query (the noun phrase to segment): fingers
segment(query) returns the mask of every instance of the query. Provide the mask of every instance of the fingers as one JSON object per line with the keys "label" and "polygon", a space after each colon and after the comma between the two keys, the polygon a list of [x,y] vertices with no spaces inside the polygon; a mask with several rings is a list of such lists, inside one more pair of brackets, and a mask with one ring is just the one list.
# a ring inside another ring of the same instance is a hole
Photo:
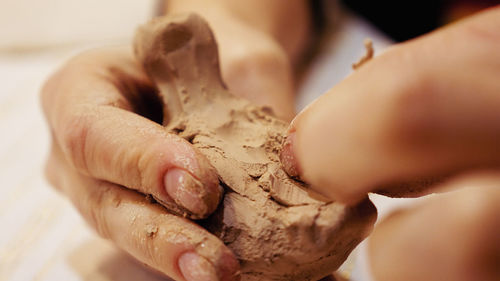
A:
{"label": "fingers", "polygon": [[371,270],[376,280],[392,281],[401,280],[413,281],[422,280],[488,281],[500,280],[500,273],[498,263],[500,256],[500,216],[500,176],[496,173],[496,177],[455,182],[452,187],[468,187],[461,190],[438,195],[430,200],[406,210],[400,211],[390,216],[380,223],[373,233],[369,241],[369,254],[371,265]]}
{"label": "fingers", "polygon": [[77,208],[91,226],[103,237],[109,239],[143,263],[177,280],[188,281],[238,280],[238,262],[232,253],[220,240],[197,225],[181,217],[169,214],[159,205],[148,202],[143,195],[116,185],[86,177],[77,172],[68,165],[59,165],[64,171],[58,171],[64,175],[59,187],[73,202]]}
{"label": "fingers", "polygon": [[414,182],[421,181],[424,186],[463,170],[498,165],[500,161],[500,152],[498,145],[500,138],[500,86],[498,79],[500,72],[500,54],[497,50],[500,43],[500,7],[480,14],[465,21],[423,37],[395,47],[364,65],[358,70],[311,105],[294,119],[291,131],[295,133],[295,142],[292,151],[302,178],[310,183],[319,192],[341,201],[352,203],[364,198],[368,191],[378,190],[388,186],[400,193],[406,193],[419,188]]}
{"label": "fingers", "polygon": [[[222,193],[215,171],[205,158],[195,150],[188,142],[181,138],[167,133],[163,127],[135,114],[111,107],[96,108],[96,114],[81,113],[77,116],[67,117],[68,123],[62,131],[62,137],[61,146],[72,162],[79,170],[85,172],[92,177],[105,180],[150,194],[170,207],[175,208],[175,204],[169,204],[173,200],[195,218],[205,217],[215,209]],[[182,213],[184,210],[173,210]],[[85,116],[83,121],[81,116]]]}
{"label": "fingers", "polygon": [[[128,55],[113,51],[101,60],[102,51],[95,54],[88,54],[83,58],[78,58],[53,77],[44,88],[42,100],[52,129],[53,136],[69,163],[80,172],[91,177],[115,183],[153,196],[172,211],[195,218],[205,217],[215,209],[222,195],[222,191],[215,171],[205,158],[200,154],[185,140],[173,135],[167,134],[162,126],[128,110],[132,110],[137,103],[131,103],[131,98],[142,94],[141,89],[148,83]],[[128,83],[124,87],[116,83]]]}

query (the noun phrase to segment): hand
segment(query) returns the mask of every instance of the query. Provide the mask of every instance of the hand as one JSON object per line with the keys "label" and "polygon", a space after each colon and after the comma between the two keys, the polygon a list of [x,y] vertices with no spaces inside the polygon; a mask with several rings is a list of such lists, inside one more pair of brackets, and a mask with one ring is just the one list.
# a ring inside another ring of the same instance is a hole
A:
{"label": "hand", "polygon": [[[144,263],[177,280],[233,280],[238,270],[238,264],[233,254],[221,241],[197,225],[183,218],[169,214],[162,208],[148,204],[144,196],[130,190],[148,194],[177,206],[182,210],[196,217],[205,217],[215,209],[221,196],[221,191],[215,171],[208,163],[189,143],[178,137],[166,133],[162,126],[156,123],[162,120],[161,103],[157,98],[155,88],[138,65],[129,48],[108,48],[85,53],[73,59],[49,79],[42,91],[42,103],[53,137],[52,149],[46,169],[47,176],[52,184],[70,198],[89,223],[102,236],[109,239]],[[223,75],[233,92],[260,103],[273,106],[277,113],[290,118],[293,111],[293,100],[284,102],[285,96],[292,96],[291,71],[287,58],[270,37],[266,37],[263,33],[255,32],[250,36],[244,35],[252,29],[240,24],[217,32],[224,42],[219,44],[223,59],[222,63]],[[257,49],[249,47],[238,36],[248,39],[257,37],[268,44],[259,45]],[[270,63],[275,73],[260,73],[259,68],[268,68]],[[278,94],[275,99],[271,93]]]}
{"label": "hand", "polygon": [[69,198],[92,227],[102,236],[109,239],[144,263],[177,280],[219,280],[232,280],[238,269],[238,263],[230,250],[218,239],[199,226],[184,218],[170,214],[157,205],[148,204],[145,196],[133,191],[139,191],[178,205],[187,211],[202,217],[207,215],[215,209],[221,196],[217,175],[206,159],[186,141],[176,136],[167,134],[163,127],[155,122],[161,119],[161,104],[155,100],[155,89],[137,64],[129,48],[108,48],[85,53],[73,59],[48,80],[42,91],[42,103],[53,137],[52,149],[46,168],[46,174],[51,183]]}
{"label": "hand", "polygon": [[497,168],[500,163],[500,51],[500,8],[496,7],[471,18],[415,40],[395,46],[366,64],[299,114],[292,123],[289,140],[283,151],[284,166],[292,174],[297,174],[319,192],[337,200],[352,204],[364,198],[368,192],[376,191],[387,194],[416,196],[430,192],[430,188],[456,175],[487,168],[494,169],[493,175],[473,175],[447,183],[448,188],[470,186],[475,187],[435,196],[431,201],[391,216],[377,226],[370,242],[370,249],[373,271],[376,280],[499,280],[500,230],[500,177]]}

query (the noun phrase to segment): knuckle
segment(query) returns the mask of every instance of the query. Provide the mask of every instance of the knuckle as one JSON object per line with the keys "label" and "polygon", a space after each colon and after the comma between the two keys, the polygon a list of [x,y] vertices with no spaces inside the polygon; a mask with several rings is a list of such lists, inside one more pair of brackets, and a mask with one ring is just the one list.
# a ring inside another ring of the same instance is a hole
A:
{"label": "knuckle", "polygon": [[91,49],[83,51],[79,53],[74,56],[68,61],[67,66],[72,67],[80,68],[81,67],[89,64],[89,62],[96,61],[110,54],[107,53],[103,54],[103,49],[95,48],[97,49]]}
{"label": "knuckle", "polygon": [[85,113],[73,113],[67,119],[62,128],[61,136],[61,145],[64,152],[69,161],[75,168],[81,172],[86,173],[88,172],[88,165],[87,161],[88,155],[88,141],[91,124],[91,114]]}
{"label": "knuckle", "polygon": [[76,55],[63,64],[60,69],[51,74],[48,79],[44,83],[40,91],[40,98],[43,106],[45,110],[53,104],[49,101],[52,100],[54,96],[60,94],[58,93],[64,94],[64,90],[61,90],[66,83],[66,82],[73,83],[73,78],[77,78],[81,75],[82,69],[89,65],[89,62],[94,62],[99,61],[107,56],[104,55],[98,56],[103,51],[99,50],[88,50]]}
{"label": "knuckle", "polygon": [[40,92],[41,99],[44,105],[50,105],[50,103],[46,103],[51,97],[59,92],[60,86],[64,82],[70,80],[73,75],[78,75],[81,71],[81,66],[82,62],[91,59],[88,54],[89,50],[85,53],[82,53],[75,56],[65,63],[61,68],[50,75],[43,85]]}
{"label": "knuckle", "polygon": [[155,192],[155,190],[147,190],[150,189],[150,185],[149,178],[147,175],[147,171],[149,166],[151,162],[149,155],[147,152],[140,154],[137,156],[130,159],[133,164],[134,167],[137,167],[137,174],[136,176],[137,182],[131,184],[136,186],[130,186],[130,188],[138,188],[143,190],[141,191],[150,192]]}
{"label": "knuckle", "polygon": [[102,238],[110,238],[110,234],[108,222],[108,218],[105,213],[106,204],[111,203],[107,200],[111,192],[112,187],[102,181],[97,181],[96,185],[93,192],[89,192],[87,197],[81,203],[83,208],[82,213],[84,213],[86,218],[88,222]]}

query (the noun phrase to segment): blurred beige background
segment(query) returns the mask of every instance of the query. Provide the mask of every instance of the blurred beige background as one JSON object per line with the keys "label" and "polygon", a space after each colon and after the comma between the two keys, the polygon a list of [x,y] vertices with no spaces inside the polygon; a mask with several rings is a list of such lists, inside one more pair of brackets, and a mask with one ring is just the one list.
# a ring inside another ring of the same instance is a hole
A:
{"label": "blurred beige background", "polygon": [[130,37],[137,24],[143,22],[154,14],[158,0],[108,0],[104,1],[96,0],[87,0],[83,1],[73,0],[1,0],[0,5],[0,49],[30,49],[40,47],[51,47],[59,45],[120,40],[125,40]]}

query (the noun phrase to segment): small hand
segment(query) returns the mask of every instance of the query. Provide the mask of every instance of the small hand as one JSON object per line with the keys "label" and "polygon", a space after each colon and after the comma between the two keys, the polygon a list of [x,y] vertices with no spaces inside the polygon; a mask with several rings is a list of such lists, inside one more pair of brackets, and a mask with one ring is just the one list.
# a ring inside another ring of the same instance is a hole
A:
{"label": "small hand", "polygon": [[[396,196],[418,196],[427,193],[447,179],[465,172],[474,174],[445,184],[448,188],[474,187],[438,195],[428,202],[390,216],[378,225],[371,238],[370,249],[373,270],[376,280],[499,280],[500,230],[500,177],[497,169],[500,164],[500,6],[418,39],[398,45],[370,61],[299,114],[292,123],[288,140],[283,153],[284,165],[291,174],[297,174],[319,192],[334,199],[352,204],[364,198],[373,191]],[[490,174],[475,174],[478,169],[494,169]]]}
{"label": "small hand", "polygon": [[[174,204],[191,216],[204,217],[214,210],[221,196],[216,173],[206,160],[190,144],[176,136],[167,134],[162,126],[158,124],[162,120],[161,103],[157,98],[155,88],[137,64],[129,48],[108,48],[85,53],[73,59],[49,79],[42,91],[42,104],[53,138],[52,148],[46,169],[50,182],[72,200],[74,204],[91,225],[103,236],[113,241],[140,261],[177,280],[234,280],[239,266],[233,254],[220,240],[189,220],[169,214],[162,208],[152,206],[135,190]],[[207,17],[211,24],[219,44],[222,75],[231,92],[261,105],[271,106],[278,116],[289,120],[295,115],[291,64],[287,55],[272,36],[258,30],[223,9],[217,9],[215,15],[203,10],[200,15]],[[186,2],[188,11],[198,6]]]}

